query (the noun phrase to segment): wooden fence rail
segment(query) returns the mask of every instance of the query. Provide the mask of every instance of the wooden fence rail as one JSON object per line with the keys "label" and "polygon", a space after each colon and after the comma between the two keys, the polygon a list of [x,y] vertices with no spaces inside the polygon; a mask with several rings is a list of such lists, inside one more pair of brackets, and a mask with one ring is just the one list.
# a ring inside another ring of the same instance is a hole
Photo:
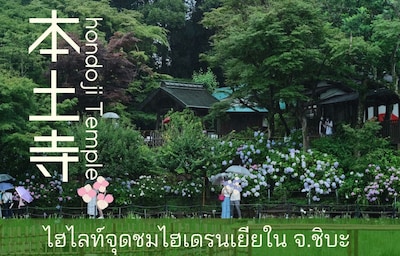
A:
{"label": "wooden fence rail", "polygon": [[[399,214],[397,209],[392,204],[384,205],[331,204],[304,204],[278,203],[268,203],[264,204],[241,204],[242,217],[247,218],[255,218],[259,219],[275,217],[294,218],[300,217],[307,218],[313,217],[334,218],[397,218]],[[166,205],[152,206],[129,205],[121,207],[108,207],[105,212],[106,218],[124,218],[128,217],[133,218],[162,218],[166,217],[177,218],[220,218],[221,208],[220,204],[206,205],[180,205],[164,204]],[[37,207],[29,205],[13,211],[15,217],[47,218],[52,217],[75,218],[86,218],[87,207],[61,207],[57,209],[54,207]]]}

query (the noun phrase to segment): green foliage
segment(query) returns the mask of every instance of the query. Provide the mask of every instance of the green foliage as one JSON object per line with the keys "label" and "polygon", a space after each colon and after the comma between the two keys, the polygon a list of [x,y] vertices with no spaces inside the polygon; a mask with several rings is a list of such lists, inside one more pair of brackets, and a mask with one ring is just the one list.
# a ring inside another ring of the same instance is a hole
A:
{"label": "green foliage", "polygon": [[185,14],[186,8],[184,2],[180,0],[160,0],[156,1],[152,4],[145,5],[141,10],[144,15],[147,24],[156,25],[160,25],[168,29],[174,29],[183,26],[185,21]]}
{"label": "green foliage", "polygon": [[[336,28],[345,33],[345,39],[333,44],[338,47],[333,47],[335,52],[332,56],[337,56],[341,52],[339,60],[347,62],[347,65],[339,64],[332,64],[333,70],[337,73],[336,77],[344,77],[344,73],[350,72],[352,79],[356,78],[360,80],[371,80],[371,75],[373,75],[372,80],[383,82],[384,75],[390,73],[393,77],[392,88],[397,90],[398,78],[399,73],[395,66],[400,57],[396,53],[399,43],[398,30],[397,30],[399,19],[399,6],[397,1],[335,1],[330,0],[323,3],[323,8],[326,12],[326,16],[333,24]],[[342,49],[338,53],[338,48]],[[360,88],[362,93],[364,88]]]}
{"label": "green foliage", "polygon": [[[154,115],[138,114],[136,108],[149,92],[159,85],[156,81],[163,76],[152,72],[150,66],[154,55],[170,57],[171,52],[169,40],[188,52],[187,48],[198,48],[196,37],[205,41],[212,32],[212,50],[203,55],[209,63],[223,70],[227,82],[234,87],[234,96],[247,98],[269,109],[268,120],[273,123],[277,118],[279,99],[289,102],[308,99],[302,92],[316,80],[331,78],[338,81],[371,80],[379,81],[383,74],[392,74],[392,88],[397,90],[399,53],[399,4],[395,1],[358,1],[328,0],[323,2],[296,0],[257,1],[215,0],[198,2],[206,13],[202,23],[205,27],[198,29],[196,20],[185,20],[185,5],[179,0],[147,1],[135,11],[110,7],[109,1],[49,0],[13,1],[0,0],[2,8],[0,30],[0,139],[1,171],[9,173],[21,180],[39,172],[29,162],[29,147],[34,145],[33,136],[48,135],[52,129],[57,129],[59,134],[75,136],[76,144],[85,149],[88,134],[83,122],[69,124],[57,122],[51,124],[27,121],[30,114],[49,114],[49,95],[34,96],[31,89],[48,84],[43,75],[48,68],[48,56],[27,53],[27,48],[45,31],[46,25],[29,24],[28,17],[49,17],[51,9],[57,9],[59,17],[102,17],[98,38],[104,46],[115,46],[108,53],[124,57],[115,62],[122,64],[119,60],[129,61],[135,69],[116,68],[127,73],[137,75],[137,79],[126,82],[121,74],[111,73],[112,79],[104,78],[112,85],[122,87],[116,81],[124,80],[123,86],[129,96],[134,98],[129,106],[124,106],[120,95],[106,108],[120,114],[119,124],[100,119],[98,126],[98,161],[105,164],[99,171],[105,176],[109,176],[119,204],[144,200],[149,204],[162,202],[167,194],[192,198],[200,193],[205,178],[222,171],[231,164],[244,164],[258,177],[242,180],[248,182],[247,201],[265,200],[267,187],[284,198],[290,196],[290,191],[305,189],[299,181],[302,175],[317,174],[314,182],[331,180],[343,172],[347,175],[341,191],[342,196],[351,194],[353,188],[364,189],[377,185],[381,188],[398,170],[391,167],[400,165],[400,155],[383,139],[378,137],[379,123],[368,122],[358,130],[349,126],[339,127],[334,136],[322,138],[313,142],[313,152],[299,152],[298,143],[291,144],[269,141],[263,135],[231,134],[221,140],[211,140],[204,135],[201,120],[186,110],[182,113],[169,112],[171,122],[164,125],[164,146],[151,150],[144,142],[140,132],[131,127],[130,121],[146,124],[155,119]],[[209,69],[193,74],[193,80],[207,85],[210,91],[218,85],[215,75]],[[86,162],[82,151],[79,164],[71,165],[71,180],[81,185]],[[62,24],[63,29],[83,39],[86,24],[82,22],[78,25]],[[69,113],[79,102],[74,98],[58,103],[58,113]],[[229,105],[222,103],[214,106],[214,110],[209,117],[221,117]],[[76,192],[72,183],[64,185],[62,201]],[[183,53],[178,62],[184,67],[193,57]],[[52,191],[41,190],[37,193],[48,196],[59,191],[56,185]],[[33,188],[47,181],[35,175]],[[361,98],[366,89],[364,82],[357,85]],[[53,204],[58,198],[48,201],[43,198],[36,199],[45,205]],[[340,162],[339,169],[330,169],[337,158]],[[288,119],[296,119],[293,112],[282,115]],[[386,191],[379,200],[384,203],[390,191]],[[380,173],[382,178],[374,185],[372,180]],[[50,41],[46,39],[40,47],[50,47]],[[59,183],[58,175],[51,178],[52,184]],[[72,81],[72,73],[67,73],[66,80]],[[52,171],[60,169],[55,165],[50,165]],[[323,177],[321,170],[332,175]],[[201,12],[192,12],[199,19]],[[370,168],[370,175],[365,175],[366,168]],[[134,41],[124,41],[129,36]]]}
{"label": "green foliage", "polygon": [[40,31],[40,27],[34,26],[28,23],[28,18],[32,16],[43,17],[44,13],[47,13],[44,10],[32,9],[26,6],[22,7],[20,3],[1,0],[2,12],[0,13],[0,17],[2,21],[0,25],[0,42],[2,46],[0,49],[0,68],[16,74],[18,76],[25,76],[31,78],[36,82],[43,81],[42,77],[41,77],[46,67],[45,58],[40,55],[32,56],[28,55],[28,48],[42,32]]}
{"label": "green foliage", "polygon": [[[154,161],[151,150],[144,144],[144,140],[139,132],[129,127],[112,120],[106,119],[99,119],[96,129],[87,128],[85,124],[85,120],[72,126],[70,134],[74,136],[77,144],[81,150],[79,163],[71,166],[70,173],[74,176],[76,180],[84,180],[84,171],[87,169],[84,149],[96,150],[98,157],[97,163],[105,164],[98,170],[99,174],[105,177],[119,178],[124,179],[131,179],[138,178],[140,175],[153,173],[154,167]],[[97,138],[97,146],[93,149],[90,147],[94,142],[90,138]]]}
{"label": "green foliage", "polygon": [[384,15],[378,17],[373,23],[373,28],[372,39],[377,46],[381,49],[382,54],[380,54],[379,59],[380,66],[378,66],[379,73],[382,74],[390,73],[392,76],[392,81],[389,87],[390,88],[398,92],[398,84],[400,73],[397,67],[399,63],[400,59],[399,49],[400,43],[400,34],[398,28],[400,25],[400,16],[392,18],[384,18]]}
{"label": "green foliage", "polygon": [[192,111],[186,109],[182,112],[169,112],[166,116],[170,117],[170,122],[164,125],[163,139],[164,143],[163,147],[157,152],[159,168],[166,171],[180,175],[189,180],[194,177],[202,177],[204,174],[204,164],[207,160],[207,155],[209,139],[203,132],[203,126],[200,119],[194,115]]}
{"label": "green foliage", "polygon": [[0,73],[0,109],[1,113],[0,120],[0,134],[17,132],[22,130],[29,115],[34,111],[35,104],[33,96],[33,89],[36,85],[30,80],[25,78],[20,78],[12,76],[6,73]]}
{"label": "green foliage", "polygon": [[211,93],[217,88],[219,84],[215,75],[212,71],[211,68],[208,68],[207,71],[201,70],[198,72],[194,72],[192,76],[192,80],[196,83],[199,83],[204,84],[208,91]]}
{"label": "green foliage", "polygon": [[371,15],[366,7],[361,7],[357,8],[356,13],[351,16],[343,18],[343,30],[347,32],[349,34],[351,34],[355,36],[364,36],[366,39],[370,36],[372,28],[371,27]]}
{"label": "green foliage", "polygon": [[37,130],[28,123],[29,115],[34,113],[37,108],[37,104],[34,100],[33,92],[33,88],[37,86],[30,80],[26,78],[15,77],[6,72],[0,72],[0,79],[0,157],[1,161],[0,172],[11,173],[16,176],[27,168],[27,159],[29,152],[29,145],[33,138],[32,134]]}
{"label": "green foliage", "polygon": [[[272,1],[267,5],[257,1],[242,2],[240,3],[227,1],[222,7],[214,9],[206,14],[202,22],[204,26],[215,29],[216,33],[212,37],[214,49],[201,56],[212,65],[222,67],[228,84],[235,87],[235,96],[240,97],[246,97],[250,100],[268,109],[267,118],[274,137],[274,115],[279,112],[278,102],[282,99],[288,102],[306,99],[303,92],[308,82],[316,77],[316,68],[325,71],[323,66],[325,37],[331,28],[324,18],[320,13],[318,5],[314,5],[307,1]],[[252,5],[247,8],[237,8],[237,5],[247,5]]]}
{"label": "green foliage", "polygon": [[[117,183],[111,186],[113,192],[116,196],[118,204],[127,204],[134,203],[142,205],[151,205],[162,204],[169,197],[178,197],[180,201],[193,198],[200,195],[203,190],[203,183],[205,172],[205,167],[209,164],[208,151],[209,140],[203,133],[201,120],[197,117],[189,109],[182,112],[174,112],[170,111],[167,115],[172,120],[164,125],[163,137],[164,143],[161,147],[148,151],[146,147],[142,147],[143,152],[136,152],[136,160],[139,154],[145,158],[154,158],[152,169],[148,166],[144,166],[138,171],[143,175],[136,177],[120,176],[116,179],[112,176]],[[127,166],[121,166],[121,169],[126,170]],[[107,148],[107,152],[111,151]]]}
{"label": "green foliage", "polygon": [[381,128],[380,123],[371,121],[366,123],[360,128],[353,128],[348,125],[343,125],[340,131],[335,133],[335,135],[331,137],[326,137],[313,141],[312,148],[334,155],[340,159],[342,164],[346,170],[360,171],[364,169],[368,164],[373,163],[380,165],[382,164],[386,166],[398,163],[399,159],[396,155],[397,155],[390,147],[388,140],[379,137],[378,133]]}
{"label": "green foliage", "polygon": [[[49,57],[38,54],[39,49],[35,49],[34,53],[28,54],[28,47],[46,31],[46,25],[29,23],[29,18],[42,17],[50,17],[52,9],[56,9],[58,17],[72,17],[81,19],[79,24],[64,24],[60,26],[75,38],[84,39],[88,23],[85,18],[102,18],[96,30],[100,46],[106,44],[116,33],[134,35],[136,42],[129,45],[131,50],[121,47],[114,51],[109,49],[107,61],[102,60],[101,65],[108,65],[104,70],[113,73],[107,77],[108,87],[115,86],[121,86],[121,79],[124,83],[126,78],[122,78],[125,68],[120,66],[130,67],[135,66],[135,70],[130,71],[130,76],[138,74],[141,80],[142,73],[151,73],[152,56],[159,46],[168,47],[167,31],[156,25],[148,25],[144,23],[142,14],[137,11],[129,10],[123,10],[119,11],[115,8],[110,7],[109,1],[87,1],[83,2],[75,0],[67,1],[62,0],[52,1],[33,0],[23,5],[20,1],[11,3],[1,0],[0,5],[4,8],[0,15],[2,22],[0,26],[0,41],[2,46],[0,50],[0,68],[10,70],[16,74],[29,77],[39,84],[47,84],[44,75],[49,67]],[[82,73],[76,74],[77,70],[62,67],[60,70],[67,72],[63,83],[77,83],[72,78],[80,78]],[[112,70],[112,54],[115,59],[120,58],[115,67],[121,73]],[[50,48],[50,41],[48,38],[42,42],[40,48]],[[74,61],[69,59],[69,64],[74,63],[76,68],[81,72]],[[124,54],[114,54],[121,50],[125,50]],[[127,59],[131,61],[130,65],[122,61]],[[122,85],[127,87],[129,82]],[[106,96],[112,96],[111,92]],[[79,63],[84,64],[84,60]],[[106,75],[101,74],[101,78]]]}
{"label": "green foliage", "polygon": [[352,156],[357,156],[361,157],[374,150],[380,149],[384,149],[389,147],[389,141],[383,138],[379,137],[378,133],[382,128],[379,122],[373,121],[367,121],[360,129],[350,127],[349,125],[343,125],[344,131],[343,139],[348,141],[348,144],[352,145],[354,150],[354,155]]}

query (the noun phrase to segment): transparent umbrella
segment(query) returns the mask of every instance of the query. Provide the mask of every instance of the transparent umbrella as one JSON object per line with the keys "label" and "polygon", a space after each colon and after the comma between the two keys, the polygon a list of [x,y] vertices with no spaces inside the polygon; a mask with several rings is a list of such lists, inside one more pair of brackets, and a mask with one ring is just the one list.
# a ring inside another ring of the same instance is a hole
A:
{"label": "transparent umbrella", "polygon": [[120,117],[119,115],[113,112],[107,112],[103,114],[102,117],[104,118],[115,119],[119,119]]}
{"label": "transparent umbrella", "polygon": [[221,185],[225,179],[225,177],[227,177],[230,175],[227,173],[219,173],[215,175],[212,175],[209,179],[212,185]]}
{"label": "transparent umbrella", "polygon": [[237,174],[244,175],[248,176],[251,175],[250,171],[246,168],[242,166],[237,165],[233,165],[231,166],[224,171],[228,173],[233,173]]}

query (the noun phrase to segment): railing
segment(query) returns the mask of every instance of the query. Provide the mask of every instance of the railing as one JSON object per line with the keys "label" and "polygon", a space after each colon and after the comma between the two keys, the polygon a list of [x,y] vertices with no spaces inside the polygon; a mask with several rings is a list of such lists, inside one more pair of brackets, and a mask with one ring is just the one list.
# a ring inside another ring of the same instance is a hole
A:
{"label": "railing", "polygon": [[[242,218],[258,219],[275,218],[307,218],[311,217],[326,218],[397,218],[399,214],[397,209],[390,205],[381,205],[331,204],[327,205],[321,204],[316,205],[310,204],[304,205],[300,204],[280,203],[270,203],[266,204],[241,204]],[[164,204],[166,205],[152,206],[129,205],[118,207],[108,207],[104,212],[106,218],[162,218],[166,217],[171,218],[220,218],[221,208],[221,204],[207,205],[180,205]],[[54,207],[34,207],[26,206],[19,209],[14,209],[13,213],[15,217],[22,218],[28,217],[33,218],[47,218],[52,217],[75,218],[86,218],[87,207],[60,207],[57,209]]]}
{"label": "railing", "polygon": [[[141,132],[145,142],[149,147],[155,147],[162,146],[164,142],[163,138],[162,137],[162,132],[157,130],[144,130]],[[220,136],[213,131],[207,131],[207,136],[208,136],[213,139],[216,139],[220,137]]]}
{"label": "railing", "polygon": [[[389,120],[380,122],[382,127],[381,132],[381,136],[384,138],[389,138],[392,144],[400,144],[400,119],[398,120]],[[144,137],[144,141],[151,147],[162,146],[163,143],[162,134],[159,130],[145,130],[141,132],[143,137]],[[315,131],[310,131],[308,137],[309,141],[320,138],[319,134]],[[220,136],[212,132],[208,132],[208,135],[213,138],[217,138]],[[274,138],[277,139],[285,139],[283,138]]]}
{"label": "railing", "polygon": [[155,130],[144,130],[143,132],[142,130],[142,135],[146,144],[151,147],[156,147],[164,145],[163,144],[162,132]]}

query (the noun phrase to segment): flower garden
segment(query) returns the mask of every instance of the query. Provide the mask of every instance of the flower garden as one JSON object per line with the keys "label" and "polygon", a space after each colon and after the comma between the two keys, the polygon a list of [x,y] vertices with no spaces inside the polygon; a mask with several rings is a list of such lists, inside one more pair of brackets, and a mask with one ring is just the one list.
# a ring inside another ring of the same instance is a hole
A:
{"label": "flower garden", "polygon": [[[221,186],[210,184],[209,179],[234,164],[245,166],[252,173],[248,177],[230,173],[231,178],[240,178],[242,187],[242,204],[286,203],[291,202],[307,205],[332,204],[388,205],[397,209],[397,198],[400,188],[398,161],[397,151],[389,149],[383,140],[371,150],[363,150],[364,144],[371,144],[358,138],[358,145],[347,138],[349,132],[343,131],[343,135],[332,138],[321,138],[316,146],[304,151],[296,132],[284,140],[269,140],[265,133],[258,131],[239,134],[231,134],[221,139],[211,139],[204,135],[195,121],[189,120],[183,114],[182,123],[186,123],[186,132],[181,132],[177,137],[174,126],[164,132],[165,142],[161,148],[150,149],[144,144],[138,145],[146,155],[135,157],[153,157],[148,167],[144,166],[142,171],[135,170],[136,175],[127,171],[115,171],[113,175],[103,174],[107,182],[107,194],[113,197],[110,207],[121,207],[135,205],[147,207],[158,206],[167,204],[188,206],[201,204],[218,206],[217,196]],[[82,198],[77,192],[77,182],[81,188],[86,184],[75,175],[76,182],[62,183],[60,174],[56,172],[49,181],[26,172],[17,184],[28,188],[35,200],[29,207],[37,206],[58,209],[68,207],[83,207]],[[351,154],[346,156],[342,152],[353,152],[347,148],[359,149],[360,155],[356,158]],[[334,153],[335,143],[342,146],[339,153]],[[384,153],[373,162],[369,161],[380,152]],[[324,145],[330,145],[329,150],[324,150]],[[376,129],[365,126],[366,131]]]}

